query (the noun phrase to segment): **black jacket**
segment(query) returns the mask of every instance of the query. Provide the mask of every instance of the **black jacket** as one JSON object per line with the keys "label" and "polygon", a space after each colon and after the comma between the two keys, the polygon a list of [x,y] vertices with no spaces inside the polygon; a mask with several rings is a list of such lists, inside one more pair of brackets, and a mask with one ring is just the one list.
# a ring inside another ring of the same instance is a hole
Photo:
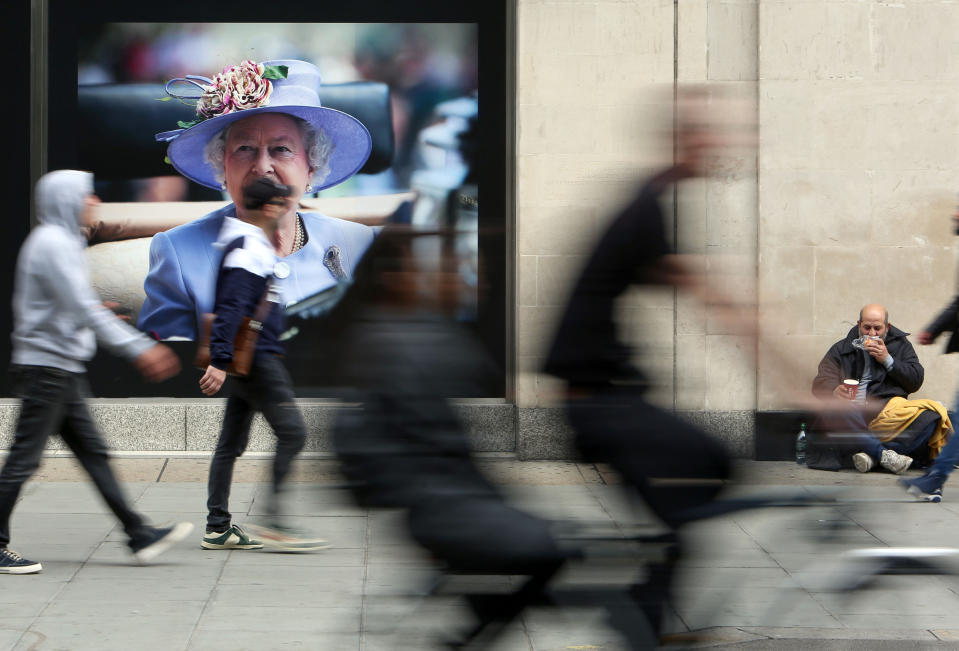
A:
{"label": "black jacket", "polygon": [[944,352],[948,354],[959,351],[959,294],[953,300],[949,306],[947,306],[925,330],[935,338],[944,332],[951,332],[952,334],[948,341]]}
{"label": "black jacket", "polygon": [[[885,340],[888,352],[894,359],[893,368],[888,371],[881,363],[875,362],[872,367],[873,376],[867,390],[867,397],[887,400],[896,396],[906,397],[920,388],[924,378],[924,369],[919,361],[912,345],[906,338],[908,334],[891,325]],[[852,341],[860,336],[858,326],[853,326],[845,338],[835,343],[827,352],[819,364],[818,373],[812,384],[812,392],[817,397],[825,399],[832,397],[833,390],[846,379],[860,379],[865,366],[864,352],[853,347]]]}
{"label": "black jacket", "polygon": [[575,284],[545,361],[544,371],[575,385],[602,385],[614,380],[627,380],[636,385],[643,384],[641,373],[632,363],[633,353],[627,342],[622,339],[614,316],[617,300],[631,285],[652,282],[649,273],[671,249],[667,241],[663,212],[658,198],[682,173],[676,168],[671,168],[653,177],[642,186],[638,195],[612,223],[600,240]]}

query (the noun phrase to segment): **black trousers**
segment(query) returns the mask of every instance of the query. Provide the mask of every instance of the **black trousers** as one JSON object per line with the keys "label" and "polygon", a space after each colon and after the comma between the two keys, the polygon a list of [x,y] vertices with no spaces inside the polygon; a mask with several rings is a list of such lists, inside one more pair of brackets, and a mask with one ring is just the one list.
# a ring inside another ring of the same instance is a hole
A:
{"label": "black trousers", "polygon": [[109,450],[90,415],[86,403],[89,392],[85,374],[78,374],[51,367],[15,365],[11,367],[16,395],[21,401],[21,408],[13,443],[0,474],[0,548],[6,547],[10,541],[10,517],[23,485],[37,471],[48,437],[59,432],[91,478],[107,504],[121,522],[132,543],[148,538],[149,531],[142,518],[129,505],[110,467],[108,456]]}
{"label": "black trousers", "polygon": [[224,531],[232,525],[228,504],[235,460],[242,455],[248,445],[250,429],[255,412],[262,412],[277,438],[277,443],[272,472],[272,496],[267,510],[274,519],[279,512],[279,497],[283,483],[290,470],[293,460],[305,444],[306,428],[295,402],[291,379],[280,358],[271,354],[258,354],[255,358],[250,374],[242,378],[235,378],[232,393],[228,400],[222,429],[211,463],[208,481],[208,507],[207,531]]}
{"label": "black trousers", "polygon": [[705,505],[716,497],[722,487],[721,481],[731,476],[731,457],[721,443],[696,427],[645,401],[641,391],[632,387],[590,387],[590,396],[567,402],[568,414],[575,433],[577,446],[586,460],[604,462],[612,466],[622,477],[624,482],[635,489],[660,519],[674,528],[686,522],[683,512]]}
{"label": "black trousers", "polygon": [[[608,463],[620,474],[626,486],[635,489],[656,515],[673,530],[697,517],[690,513],[714,500],[722,488],[722,481],[731,476],[731,458],[724,446],[706,433],[644,400],[641,389],[629,386],[588,387],[588,396],[567,402],[568,413],[580,452],[587,460]],[[673,578],[682,554],[680,540],[676,539],[663,561],[647,564],[645,583],[634,585],[630,594],[644,613],[654,640],[660,633],[666,609],[671,600]],[[622,630],[635,632],[635,622],[621,622]],[[628,620],[633,615],[627,610]]]}

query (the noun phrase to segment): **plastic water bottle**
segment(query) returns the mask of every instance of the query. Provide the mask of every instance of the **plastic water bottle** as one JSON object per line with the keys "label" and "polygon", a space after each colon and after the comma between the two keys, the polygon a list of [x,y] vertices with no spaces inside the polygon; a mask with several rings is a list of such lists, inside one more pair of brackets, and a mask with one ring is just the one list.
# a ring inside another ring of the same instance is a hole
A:
{"label": "plastic water bottle", "polygon": [[795,446],[796,452],[796,463],[800,465],[806,465],[806,451],[807,443],[806,424],[802,422],[800,430],[796,438]]}

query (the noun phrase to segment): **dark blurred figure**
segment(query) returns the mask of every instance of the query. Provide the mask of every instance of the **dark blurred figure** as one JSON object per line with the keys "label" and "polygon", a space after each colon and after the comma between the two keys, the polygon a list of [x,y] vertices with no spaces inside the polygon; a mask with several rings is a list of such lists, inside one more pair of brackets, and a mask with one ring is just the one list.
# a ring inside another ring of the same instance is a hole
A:
{"label": "dark blurred figure", "polygon": [[[576,282],[545,364],[545,372],[567,381],[566,407],[578,448],[587,461],[609,463],[672,531],[690,520],[692,511],[714,500],[731,471],[731,458],[725,447],[702,430],[647,402],[644,395],[650,383],[631,361],[632,348],[618,336],[614,315],[616,301],[632,284],[663,285],[686,289],[720,306],[713,313],[744,332],[755,335],[754,314],[740,314],[713,289],[707,290],[699,273],[683,259],[672,254],[666,235],[660,196],[671,191],[673,184],[688,178],[706,175],[717,166],[720,149],[733,143],[727,138],[743,134],[725,131],[710,123],[722,113],[709,103],[710,96],[704,89],[683,90],[676,104],[675,164],[646,181],[633,201],[612,221]],[[662,564],[651,566],[647,584],[635,588],[634,595],[643,605],[652,628],[658,633],[670,590],[674,566],[680,555],[678,541]],[[722,108],[732,108],[724,99]]]}
{"label": "dark blurred figure", "polygon": [[[343,471],[362,505],[405,509],[412,538],[454,571],[518,575],[530,577],[513,595],[470,596],[470,603],[481,623],[467,638],[487,627],[486,634],[514,618],[545,585],[566,558],[551,536],[548,523],[511,507],[474,465],[465,431],[447,399],[472,393],[475,382],[489,372],[489,361],[466,329],[451,318],[458,303],[461,281],[454,262],[444,255],[432,260],[412,255],[412,244],[452,236],[446,232],[416,233],[402,227],[391,227],[379,235],[356,273],[356,285],[329,319],[335,332],[324,339],[335,344],[333,363],[343,374],[344,384],[351,387],[345,399],[361,405],[343,412],[334,429],[334,444]],[[451,250],[444,245],[433,250]]]}
{"label": "dark blurred figure", "polygon": [[[927,472],[922,477],[899,480],[900,485],[918,499],[923,501],[938,502],[942,500],[943,486],[959,461],[959,438],[954,433]],[[959,294],[936,317],[931,323],[918,333],[917,338],[920,345],[931,345],[943,332],[951,332],[943,353],[948,354],[959,351]],[[959,236],[959,207],[951,217],[955,234]],[[957,395],[952,404],[953,411],[959,413],[959,395]]]}
{"label": "dark blurred figure", "polygon": [[137,561],[147,562],[190,533],[193,525],[185,522],[162,528],[149,526],[127,501],[109,464],[108,449],[85,404],[89,393],[84,364],[93,356],[98,342],[130,360],[147,380],[160,381],[175,375],[180,369],[178,358],[167,348],[134,329],[103,305],[91,286],[83,252],[86,242],[80,230],[93,222],[99,201],[94,192],[94,176],[86,171],[60,170],[46,174],[37,182],[34,198],[38,223],[24,242],[17,263],[13,303],[14,321],[12,364],[16,396],[22,400],[12,447],[0,473],[0,574],[23,574],[39,572],[42,564],[24,559],[6,547],[10,541],[9,519],[22,487],[38,468],[48,437],[59,432],[93,481],[104,500],[122,523]]}

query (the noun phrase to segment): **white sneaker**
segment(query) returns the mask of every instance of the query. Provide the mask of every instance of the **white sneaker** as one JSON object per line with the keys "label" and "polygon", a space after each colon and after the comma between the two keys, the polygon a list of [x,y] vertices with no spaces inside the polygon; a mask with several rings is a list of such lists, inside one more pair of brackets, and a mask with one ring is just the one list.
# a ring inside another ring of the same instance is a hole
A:
{"label": "white sneaker", "polygon": [[885,449],[882,453],[880,465],[884,468],[895,474],[901,474],[909,469],[913,461],[911,457],[900,454],[892,450]]}
{"label": "white sneaker", "polygon": [[146,539],[135,543],[131,541],[130,546],[137,561],[142,564],[148,563],[180,541],[187,537],[194,528],[191,522],[180,522],[171,526],[165,527],[148,527],[149,533]]}
{"label": "white sneaker", "polygon": [[855,467],[859,472],[864,473],[869,472],[875,465],[873,460],[868,454],[861,452],[853,455],[852,459]]}

